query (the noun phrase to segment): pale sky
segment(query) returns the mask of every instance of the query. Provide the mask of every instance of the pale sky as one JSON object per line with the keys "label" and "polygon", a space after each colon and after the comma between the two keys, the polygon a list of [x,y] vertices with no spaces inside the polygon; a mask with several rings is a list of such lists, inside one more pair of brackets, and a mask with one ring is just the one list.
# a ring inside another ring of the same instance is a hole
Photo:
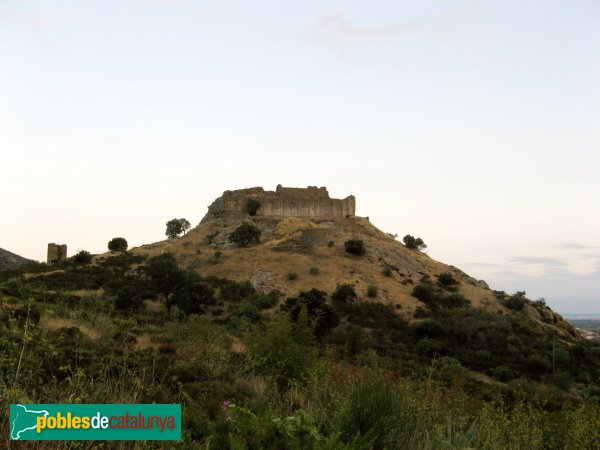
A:
{"label": "pale sky", "polygon": [[0,0],[0,247],[29,258],[44,260],[47,242],[67,243],[70,255],[81,249],[102,253],[111,237],[124,236],[132,247],[164,239],[165,221],[180,216],[197,225],[209,204],[225,190],[256,186],[327,186],[333,197],[357,196],[357,215],[368,216],[382,231],[423,237],[433,258],[455,266],[503,291],[525,290],[530,298],[542,297],[560,313],[600,313],[600,4],[597,0],[385,1],[282,0],[262,1],[124,0],[52,1]]}

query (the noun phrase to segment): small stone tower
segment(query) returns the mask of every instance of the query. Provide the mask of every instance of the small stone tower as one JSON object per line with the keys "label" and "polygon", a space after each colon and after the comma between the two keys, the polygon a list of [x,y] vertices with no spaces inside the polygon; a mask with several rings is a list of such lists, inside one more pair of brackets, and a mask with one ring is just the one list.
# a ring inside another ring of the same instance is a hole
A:
{"label": "small stone tower", "polygon": [[55,243],[49,243],[47,253],[47,262],[49,265],[53,265],[61,261],[66,259],[67,255],[67,245],[65,244],[60,245]]}

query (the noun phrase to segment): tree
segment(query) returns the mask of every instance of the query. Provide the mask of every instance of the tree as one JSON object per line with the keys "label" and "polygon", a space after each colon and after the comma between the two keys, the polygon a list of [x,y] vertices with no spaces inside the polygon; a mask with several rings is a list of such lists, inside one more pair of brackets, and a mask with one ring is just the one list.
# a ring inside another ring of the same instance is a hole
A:
{"label": "tree", "polygon": [[144,273],[149,276],[156,290],[165,296],[167,309],[169,312],[173,304],[172,294],[177,291],[184,281],[184,272],[180,270],[178,265],[173,255],[168,253],[153,257],[148,260],[147,264],[143,269]]}
{"label": "tree", "polygon": [[126,251],[128,247],[128,244],[125,238],[119,237],[115,237],[108,242],[108,249],[111,251]]}
{"label": "tree", "polygon": [[253,198],[251,198],[247,200],[246,205],[246,210],[250,216],[255,216],[259,208],[261,207],[261,203],[257,200]]}
{"label": "tree", "polygon": [[187,219],[183,218],[179,219],[175,218],[166,223],[166,230],[165,234],[166,234],[168,238],[174,238],[178,236],[183,233],[185,234],[190,228],[190,223]]}
{"label": "tree", "polygon": [[72,260],[74,264],[90,264],[92,261],[92,257],[91,253],[85,250],[82,250],[72,257]]}
{"label": "tree", "polygon": [[351,239],[346,241],[345,241],[344,245],[346,252],[359,256],[363,255],[365,252],[365,248],[364,243],[362,240],[358,239]]}
{"label": "tree", "polygon": [[403,238],[403,242],[407,248],[412,249],[421,250],[426,248],[427,247],[423,240],[420,238],[416,238],[413,236],[409,234],[408,234]]}
{"label": "tree", "polygon": [[200,314],[204,312],[203,305],[211,305],[215,303],[214,289],[207,284],[196,272],[190,271],[182,273],[181,281],[175,289],[169,303],[176,306],[186,314]]}
{"label": "tree", "polygon": [[236,244],[241,247],[245,247],[250,245],[257,242],[258,244],[261,232],[256,226],[246,223],[241,225],[229,235],[229,239]]}
{"label": "tree", "polygon": [[307,292],[300,292],[297,297],[289,298],[281,307],[282,310],[286,311],[294,322],[298,321],[302,310],[305,310],[308,317],[314,324],[314,332],[317,337],[321,337],[334,327],[339,324],[339,318],[331,306],[326,301],[326,293],[314,288]]}

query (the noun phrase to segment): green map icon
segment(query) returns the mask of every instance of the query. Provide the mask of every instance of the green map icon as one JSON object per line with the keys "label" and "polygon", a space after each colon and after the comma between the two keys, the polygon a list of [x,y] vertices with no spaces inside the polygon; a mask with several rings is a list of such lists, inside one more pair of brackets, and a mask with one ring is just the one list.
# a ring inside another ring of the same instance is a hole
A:
{"label": "green map icon", "polygon": [[11,405],[10,418],[11,418],[10,431],[10,436],[12,440],[18,440],[24,437],[22,434],[30,430],[35,430],[37,423],[37,417],[47,417],[50,413],[45,410],[31,410],[20,404]]}

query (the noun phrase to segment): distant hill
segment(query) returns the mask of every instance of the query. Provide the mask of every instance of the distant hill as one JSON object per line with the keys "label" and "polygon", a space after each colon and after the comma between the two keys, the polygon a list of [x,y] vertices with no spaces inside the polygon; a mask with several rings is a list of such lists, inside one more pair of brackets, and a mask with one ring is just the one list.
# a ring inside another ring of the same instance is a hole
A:
{"label": "distant hill", "polygon": [[22,257],[6,250],[0,248],[0,270],[15,268],[24,264],[32,261],[32,260]]}

